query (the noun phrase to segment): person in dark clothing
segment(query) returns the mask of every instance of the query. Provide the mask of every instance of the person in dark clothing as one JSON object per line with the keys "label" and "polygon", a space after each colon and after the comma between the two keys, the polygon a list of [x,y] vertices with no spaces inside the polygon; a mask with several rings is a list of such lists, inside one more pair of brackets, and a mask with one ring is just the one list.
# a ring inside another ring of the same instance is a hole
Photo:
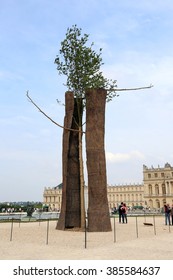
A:
{"label": "person in dark clothing", "polygon": [[122,221],[123,223],[127,223],[127,207],[125,203],[124,203],[121,209],[122,211]]}
{"label": "person in dark clothing", "polygon": [[173,227],[173,204],[171,208],[171,214],[170,212],[171,218],[171,222]]}
{"label": "person in dark clothing", "polygon": [[166,204],[165,206],[164,204],[165,219],[165,225],[169,224],[170,226],[170,217],[171,209],[169,205],[170,204]]}
{"label": "person in dark clothing", "polygon": [[123,203],[122,201],[118,208],[119,216],[119,223],[121,223],[122,215],[122,211]]}

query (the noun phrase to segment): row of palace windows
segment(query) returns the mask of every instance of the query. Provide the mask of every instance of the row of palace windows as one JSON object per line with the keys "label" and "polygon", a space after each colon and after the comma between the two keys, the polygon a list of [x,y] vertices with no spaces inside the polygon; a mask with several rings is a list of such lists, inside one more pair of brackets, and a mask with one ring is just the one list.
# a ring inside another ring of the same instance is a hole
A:
{"label": "row of palace windows", "polygon": [[[158,185],[156,184],[155,186],[149,185],[148,188],[149,195],[156,194],[154,195],[158,195],[161,194],[166,195],[167,191],[166,193],[166,188],[165,184],[162,184],[161,189],[162,192],[160,194],[160,190]],[[169,186],[167,186],[168,195],[170,192],[170,190],[172,194],[173,190],[173,185],[171,185],[171,191]],[[152,191],[155,190],[155,192]]]}
{"label": "row of palace windows", "polygon": [[49,202],[53,203],[58,202],[60,203],[61,201],[61,197],[59,195],[58,197],[54,196],[46,196],[45,199],[45,203],[51,203]]}
{"label": "row of palace windows", "polygon": [[123,194],[119,195],[109,195],[109,201],[118,201],[118,202],[122,201],[126,201],[126,199],[129,201],[135,201],[133,200],[139,201],[137,200],[141,201],[142,199],[142,194],[138,194],[140,195],[136,194],[137,195],[132,194],[131,195],[129,194],[126,195],[126,194],[121,195]]}
{"label": "row of palace windows", "polygon": [[133,191],[139,191],[137,192],[142,191],[142,188],[140,187],[121,187],[117,188],[119,187],[115,187],[113,188],[109,188],[107,189],[109,193],[110,192],[114,192],[116,189],[116,192],[120,192]]}
{"label": "row of palace windows", "polygon": [[[161,179],[162,178],[165,178],[165,176],[166,178],[165,173],[161,172],[163,173],[158,173],[154,173],[154,177],[157,178],[159,177],[159,174],[160,174]],[[152,175],[150,172],[148,175],[149,180],[151,178],[152,176]],[[171,172],[171,176],[173,177],[173,172]]]}

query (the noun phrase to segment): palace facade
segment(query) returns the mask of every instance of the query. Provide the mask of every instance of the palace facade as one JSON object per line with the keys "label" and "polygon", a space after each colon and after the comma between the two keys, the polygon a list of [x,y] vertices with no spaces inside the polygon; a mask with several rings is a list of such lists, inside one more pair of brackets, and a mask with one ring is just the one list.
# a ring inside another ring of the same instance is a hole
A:
{"label": "palace facade", "polygon": [[162,168],[158,166],[158,168],[153,168],[155,167],[148,168],[148,167],[144,165],[143,167],[143,171],[144,191],[144,199],[147,205],[148,205],[152,208],[159,208],[163,207],[163,205],[168,203],[168,204],[172,205],[173,203],[173,167],[168,163],[167,162],[163,168]]}
{"label": "palace facade", "polygon": [[[170,203],[168,204],[173,205],[173,167],[167,162],[164,167],[159,167],[155,168],[153,167],[149,168],[145,165],[143,165],[143,183],[141,184],[112,185],[110,187],[108,184],[107,192],[109,207],[111,209],[118,206],[122,201],[126,203],[128,207],[141,206],[151,208],[162,208],[164,204]],[[44,189],[43,197],[43,201],[52,211],[57,210],[61,211],[62,193],[62,183],[56,187],[51,188],[49,187]],[[85,189],[86,206],[87,208],[87,186]]]}

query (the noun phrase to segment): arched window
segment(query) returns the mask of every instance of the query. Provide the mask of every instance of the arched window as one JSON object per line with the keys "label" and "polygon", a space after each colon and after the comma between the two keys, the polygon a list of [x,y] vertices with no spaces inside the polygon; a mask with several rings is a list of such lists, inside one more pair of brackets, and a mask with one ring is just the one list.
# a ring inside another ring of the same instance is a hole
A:
{"label": "arched window", "polygon": [[160,208],[160,201],[158,200],[156,200],[156,208]]}
{"label": "arched window", "polygon": [[153,200],[150,199],[149,202],[149,207],[152,208],[153,208]]}
{"label": "arched window", "polygon": [[159,186],[157,185],[155,185],[155,194],[158,195],[159,195]]}
{"label": "arched window", "polygon": [[152,195],[153,193],[152,189],[152,185],[149,185],[148,188],[149,191],[149,195]]}
{"label": "arched window", "polygon": [[171,182],[171,194],[173,194],[173,182]]}
{"label": "arched window", "polygon": [[162,194],[165,195],[166,193],[166,189],[165,184],[162,184]]}

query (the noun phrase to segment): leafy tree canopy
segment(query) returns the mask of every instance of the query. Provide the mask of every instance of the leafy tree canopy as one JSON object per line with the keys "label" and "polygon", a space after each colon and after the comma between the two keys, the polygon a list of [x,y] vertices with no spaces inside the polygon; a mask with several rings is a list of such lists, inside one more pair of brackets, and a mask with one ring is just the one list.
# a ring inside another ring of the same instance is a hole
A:
{"label": "leafy tree canopy", "polygon": [[74,92],[75,97],[80,97],[85,99],[85,90],[89,88],[103,88],[108,89],[107,100],[108,101],[112,100],[113,97],[116,96],[115,87],[116,89],[116,80],[110,80],[104,77],[100,69],[103,64],[101,54],[102,56],[102,50],[100,47],[98,55],[93,49],[94,43],[89,46],[87,46],[89,35],[87,34],[82,34],[82,30],[75,25],[71,26],[73,27],[67,29],[66,37],[61,43],[61,48],[59,51],[59,55],[56,56],[55,63],[57,65],[57,69],[60,75],[63,74],[67,76],[67,80],[66,85],[70,91]]}

